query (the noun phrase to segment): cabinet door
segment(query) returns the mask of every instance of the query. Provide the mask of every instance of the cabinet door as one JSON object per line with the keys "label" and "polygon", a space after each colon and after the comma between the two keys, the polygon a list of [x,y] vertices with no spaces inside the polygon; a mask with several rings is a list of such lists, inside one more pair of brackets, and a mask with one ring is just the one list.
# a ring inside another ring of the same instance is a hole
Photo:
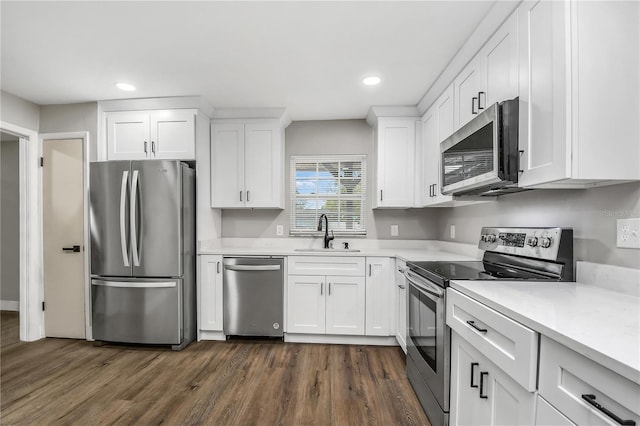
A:
{"label": "cabinet door", "polygon": [[414,183],[414,160],[416,119],[396,119],[380,118],[379,123],[377,153],[377,191],[374,207],[401,207],[408,208],[413,207]]}
{"label": "cabinet door", "polygon": [[391,321],[395,314],[395,289],[391,267],[392,262],[390,258],[380,257],[367,257],[366,294],[366,324],[365,335],[386,336],[395,335],[395,330],[392,330]]}
{"label": "cabinet door", "polygon": [[294,333],[304,333],[325,334],[325,290],[325,276],[312,276],[288,275],[287,306],[287,332]]}
{"label": "cabinet door", "polygon": [[439,153],[439,143],[453,134],[455,127],[454,92],[454,85],[452,82],[448,87],[436,101],[435,104],[437,111],[438,132],[437,137],[438,151]]}
{"label": "cabinet door", "polygon": [[191,110],[160,110],[151,112],[150,120],[151,158],[164,159],[168,159],[191,160],[195,159],[195,111]]}
{"label": "cabinet door", "polygon": [[457,333],[452,332],[451,349],[451,388],[450,411],[450,425],[489,425],[491,416],[489,398],[480,398],[479,388],[480,362],[476,354]]}
{"label": "cabinet door", "polygon": [[150,150],[149,115],[147,112],[112,112],[106,113],[107,153],[107,160],[121,160],[146,159]]}
{"label": "cabinet door", "polygon": [[408,301],[407,294],[407,286],[406,279],[403,273],[404,268],[406,267],[406,262],[398,260],[396,263],[395,281],[396,287],[396,338],[406,355],[407,316],[407,305]]}
{"label": "cabinet door", "polygon": [[326,296],[326,334],[360,335],[364,335],[365,327],[365,281],[364,277],[354,277],[326,276],[327,291]]}
{"label": "cabinet door", "polygon": [[222,273],[222,256],[210,255],[201,255],[199,258],[198,276],[199,326],[199,330],[219,331],[223,331],[223,296]]}
{"label": "cabinet door", "polygon": [[244,182],[244,125],[233,123],[213,123],[211,129],[211,207],[218,208],[233,208],[244,207],[245,203]]}
{"label": "cabinet door", "polygon": [[481,425],[485,424],[498,425],[513,425],[534,424],[535,394],[526,390],[481,354],[472,346],[455,332],[452,332],[451,377],[451,400],[450,411],[451,415],[450,424],[455,425]]}
{"label": "cabinet door", "polygon": [[567,178],[570,174],[570,138],[567,132],[567,53],[566,49],[567,37],[566,21],[568,17],[569,2],[526,1],[518,8],[519,24],[519,44],[520,68],[523,72],[520,78],[519,147],[522,152],[520,167],[523,171],[519,179],[519,186],[530,186]]}
{"label": "cabinet door", "polygon": [[485,90],[482,85],[483,77],[481,57],[477,54],[454,81],[455,103],[454,101],[455,111],[455,130],[459,129],[467,123],[479,113],[478,102],[479,93]]}
{"label": "cabinet door", "polygon": [[514,12],[507,20],[495,33],[480,52],[481,60],[481,65],[484,71],[484,78],[483,82],[484,94],[479,97],[480,107],[486,108],[494,103],[512,99],[518,96],[518,36],[517,31],[518,27],[517,12]]}
{"label": "cabinet door", "polygon": [[426,206],[430,204],[434,196],[434,190],[437,189],[438,171],[439,144],[438,140],[437,112],[437,108],[432,107],[424,114],[422,122],[422,156],[423,180],[421,186],[420,196],[421,205]]}
{"label": "cabinet door", "polygon": [[280,129],[278,123],[253,123],[245,125],[245,175],[246,207],[259,208],[284,208],[283,201],[283,169],[284,148]]}

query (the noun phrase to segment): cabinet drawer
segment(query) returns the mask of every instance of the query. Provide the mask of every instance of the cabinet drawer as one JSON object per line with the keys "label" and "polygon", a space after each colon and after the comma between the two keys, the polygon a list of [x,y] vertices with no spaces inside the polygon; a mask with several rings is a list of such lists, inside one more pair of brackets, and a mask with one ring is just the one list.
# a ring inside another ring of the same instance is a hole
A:
{"label": "cabinet drawer", "polygon": [[586,395],[595,396],[595,402],[613,415],[618,417],[622,420],[631,420],[640,425],[640,385],[639,385],[568,348],[548,338],[543,336],[541,340],[540,355],[540,375],[539,380],[540,394],[573,422],[586,425],[605,424],[617,425],[622,424],[601,410],[588,403]]}
{"label": "cabinet drawer", "polygon": [[288,261],[288,273],[298,275],[329,275],[352,276],[365,276],[365,257],[359,257],[318,256],[289,256]]}
{"label": "cabinet drawer", "polygon": [[538,333],[512,320],[487,306],[472,299],[455,290],[448,288],[447,294],[446,321],[448,325],[516,381],[529,391],[536,391],[536,384],[538,343]]}

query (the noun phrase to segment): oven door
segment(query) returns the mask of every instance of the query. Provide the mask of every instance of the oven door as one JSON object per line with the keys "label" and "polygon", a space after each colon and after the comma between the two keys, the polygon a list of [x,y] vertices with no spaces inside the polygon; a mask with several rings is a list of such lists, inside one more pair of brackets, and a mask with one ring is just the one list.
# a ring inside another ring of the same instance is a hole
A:
{"label": "oven door", "polygon": [[420,375],[444,412],[448,412],[449,408],[450,354],[450,334],[445,322],[445,289],[440,287],[407,269],[405,275],[409,284],[407,353],[415,365]]}

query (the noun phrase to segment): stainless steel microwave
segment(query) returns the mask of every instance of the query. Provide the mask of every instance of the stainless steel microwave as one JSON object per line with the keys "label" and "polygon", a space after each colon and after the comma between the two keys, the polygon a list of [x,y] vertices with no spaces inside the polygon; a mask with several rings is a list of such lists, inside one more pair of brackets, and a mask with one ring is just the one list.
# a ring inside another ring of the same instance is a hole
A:
{"label": "stainless steel microwave", "polygon": [[518,130],[518,106],[519,98],[493,104],[441,143],[441,186],[443,194],[480,196],[485,195],[490,196],[521,191],[517,184],[519,171]]}

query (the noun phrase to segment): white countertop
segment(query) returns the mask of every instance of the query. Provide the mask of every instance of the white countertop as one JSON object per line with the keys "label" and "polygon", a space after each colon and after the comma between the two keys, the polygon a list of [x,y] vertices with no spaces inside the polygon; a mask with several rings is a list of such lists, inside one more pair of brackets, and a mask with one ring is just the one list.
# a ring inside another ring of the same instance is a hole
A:
{"label": "white countertop", "polygon": [[[250,239],[235,238],[221,240],[218,245],[205,242],[199,244],[198,255],[250,256],[372,256],[395,257],[407,261],[447,260],[456,261],[479,260],[482,255],[482,251],[478,249],[476,245],[456,243],[433,240],[403,240],[379,240],[353,239],[349,241],[350,247],[361,250],[357,252],[331,251],[299,251],[295,249],[316,249],[321,246],[322,241],[317,239],[276,239],[262,238]],[[342,246],[341,240],[336,240],[334,244],[337,248]]]}
{"label": "white countertop", "polygon": [[[578,283],[503,281],[451,281],[451,287],[556,341],[635,382],[640,384],[640,298],[635,295],[622,293],[590,284]],[[629,283],[637,286],[637,281]]]}
{"label": "white countertop", "polygon": [[369,256],[396,257],[406,261],[425,261],[429,260],[434,261],[443,260],[460,261],[477,260],[472,257],[440,250],[432,249],[405,249],[399,248],[395,249],[391,248],[383,249],[362,249],[358,252],[332,252],[329,250],[325,252],[295,251],[295,249],[273,248],[220,248],[220,249],[200,251],[200,255],[212,254],[228,256],[352,256],[360,257]]}

